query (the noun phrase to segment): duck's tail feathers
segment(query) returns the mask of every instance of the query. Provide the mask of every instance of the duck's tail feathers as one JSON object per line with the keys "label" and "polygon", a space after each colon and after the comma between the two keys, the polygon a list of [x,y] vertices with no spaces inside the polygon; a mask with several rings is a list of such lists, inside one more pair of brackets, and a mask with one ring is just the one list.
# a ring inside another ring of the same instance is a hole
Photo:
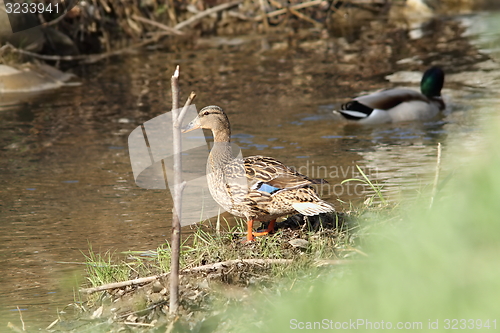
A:
{"label": "duck's tail feathers", "polygon": [[359,120],[364,119],[370,116],[374,109],[363,104],[356,100],[352,100],[342,105],[340,110],[337,110],[342,116],[349,120]]}
{"label": "duck's tail feathers", "polygon": [[293,203],[292,206],[295,210],[301,214],[308,216],[310,216],[317,215],[321,213],[325,213],[334,211],[334,207],[328,203],[323,201],[318,201],[320,202],[301,202]]}

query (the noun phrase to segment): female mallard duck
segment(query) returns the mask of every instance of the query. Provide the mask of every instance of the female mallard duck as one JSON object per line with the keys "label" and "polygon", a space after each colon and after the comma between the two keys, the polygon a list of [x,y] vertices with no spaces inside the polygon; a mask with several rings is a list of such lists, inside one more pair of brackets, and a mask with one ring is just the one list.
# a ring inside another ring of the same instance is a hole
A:
{"label": "female mallard duck", "polygon": [[341,109],[333,112],[352,122],[369,125],[373,124],[430,119],[434,117],[446,107],[440,93],[444,83],[444,73],[439,67],[430,67],[424,74],[421,81],[421,93],[410,89],[405,89],[399,88],[384,90],[367,95],[358,97],[342,105]]}
{"label": "female mallard duck", "polygon": [[[311,185],[319,182],[294,171],[272,157],[256,156],[248,157],[244,159],[234,158],[230,143],[230,123],[224,111],[219,106],[207,106],[199,111],[198,116],[183,129],[184,133],[198,128],[211,129],[214,139],[214,145],[210,152],[207,164],[207,179],[210,192],[216,202],[230,213],[236,216],[246,218],[248,222],[247,233],[247,241],[252,241],[254,237],[266,234],[273,231],[276,219],[281,216],[298,212],[304,215],[310,216],[333,211],[333,206],[318,197]],[[270,221],[267,229],[263,232],[253,233],[253,223],[255,221]]]}

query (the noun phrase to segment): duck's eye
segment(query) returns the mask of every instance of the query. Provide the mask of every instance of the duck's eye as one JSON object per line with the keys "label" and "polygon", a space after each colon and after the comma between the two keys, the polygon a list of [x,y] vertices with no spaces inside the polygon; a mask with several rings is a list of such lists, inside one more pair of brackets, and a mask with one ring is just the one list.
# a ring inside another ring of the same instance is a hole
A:
{"label": "duck's eye", "polygon": [[210,112],[206,111],[202,114],[205,116],[209,115],[209,113]]}

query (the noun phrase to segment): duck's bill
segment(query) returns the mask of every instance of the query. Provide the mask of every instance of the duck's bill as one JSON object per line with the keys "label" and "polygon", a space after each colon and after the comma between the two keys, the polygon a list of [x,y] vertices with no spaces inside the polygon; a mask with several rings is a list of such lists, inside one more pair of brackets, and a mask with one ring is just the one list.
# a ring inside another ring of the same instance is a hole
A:
{"label": "duck's bill", "polygon": [[187,125],[183,128],[182,129],[182,133],[186,133],[196,129],[201,128],[201,124],[199,118],[197,117],[193,120]]}

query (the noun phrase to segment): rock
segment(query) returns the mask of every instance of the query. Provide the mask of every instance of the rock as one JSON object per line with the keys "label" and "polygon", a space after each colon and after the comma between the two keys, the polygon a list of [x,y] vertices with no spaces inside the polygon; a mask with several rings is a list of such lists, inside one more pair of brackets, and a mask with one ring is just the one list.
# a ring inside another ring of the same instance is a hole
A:
{"label": "rock", "polygon": [[103,307],[102,305],[94,311],[91,317],[91,319],[95,319],[101,317],[101,316],[103,312]]}
{"label": "rock", "polygon": [[151,303],[156,304],[163,300],[164,300],[164,298],[161,294],[157,293],[152,293],[154,294],[149,295],[149,299]]}
{"label": "rock", "polygon": [[486,61],[485,61],[475,64],[474,67],[480,70],[497,70],[500,68],[500,64],[491,59]]}
{"label": "rock", "polygon": [[288,242],[291,245],[296,248],[303,249],[307,249],[309,243],[307,240],[296,238],[298,239],[293,239]]}
{"label": "rock", "polygon": [[204,279],[198,283],[197,287],[201,289],[207,289],[209,288],[209,284],[207,279],[206,278]]}
{"label": "rock", "polygon": [[500,82],[500,71],[494,71],[484,72],[480,75],[476,72],[471,71],[465,72],[464,72],[447,75],[446,82],[457,82],[461,84],[476,87],[481,87],[485,88],[494,89],[498,86],[498,82]]}
{"label": "rock", "polygon": [[164,288],[164,287],[159,281],[155,281],[153,284],[152,289],[153,293],[157,293],[161,292]]}
{"label": "rock", "polygon": [[403,64],[410,64],[419,65],[423,64],[423,61],[416,56],[413,57],[407,58],[406,58],[398,60],[396,63],[400,65]]}
{"label": "rock", "polygon": [[22,66],[22,71],[9,66],[4,65],[0,65],[0,93],[27,93],[55,89],[65,85],[65,83],[75,76],[72,74],[62,72],[51,66],[43,64],[26,64]]}
{"label": "rock", "polygon": [[423,73],[414,71],[402,71],[389,75],[388,75],[384,78],[391,82],[406,83],[420,83]]}
{"label": "rock", "polygon": [[131,322],[136,322],[138,318],[139,317],[133,314],[130,314],[126,319],[126,321]]}
{"label": "rock", "polygon": [[81,83],[75,82],[68,82],[76,76],[70,73],[65,73],[51,66],[42,63],[36,64],[31,64],[27,63],[17,68],[5,65],[0,65],[0,106],[13,105],[26,101],[46,91],[52,90],[69,85],[78,85]]}

